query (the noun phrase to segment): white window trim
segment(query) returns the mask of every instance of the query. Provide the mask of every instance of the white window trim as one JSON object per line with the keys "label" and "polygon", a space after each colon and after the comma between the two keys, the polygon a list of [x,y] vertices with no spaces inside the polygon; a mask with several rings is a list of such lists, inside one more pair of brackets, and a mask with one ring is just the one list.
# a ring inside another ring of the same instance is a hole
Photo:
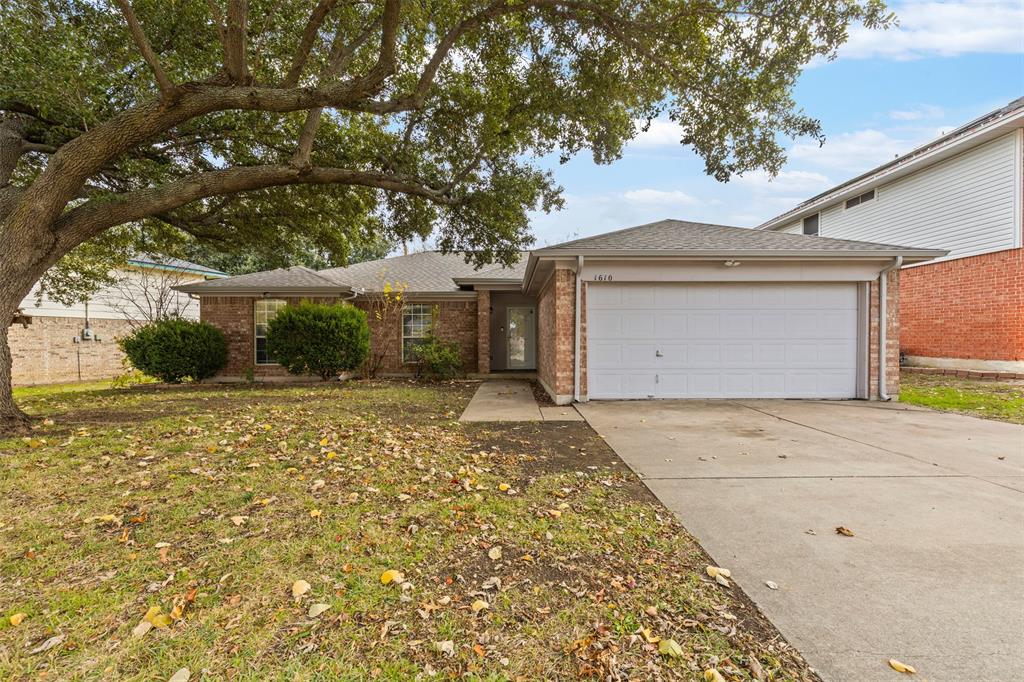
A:
{"label": "white window trim", "polygon": [[[279,304],[274,306],[274,315],[282,307],[288,304],[284,299],[269,299],[256,299],[253,304],[253,363],[257,366],[275,366],[279,364],[275,362],[260,362],[258,358],[257,341],[258,338],[266,338],[266,336],[259,336],[257,333],[257,309],[260,303],[272,303]],[[268,316],[264,325],[274,318]]]}
{"label": "white window trim", "polygon": [[406,336],[405,329],[405,324],[406,314],[410,315],[423,316],[423,312],[407,312],[407,310],[417,307],[427,309],[427,314],[430,318],[430,324],[427,329],[433,324],[434,307],[430,304],[418,303],[407,303],[402,307],[400,323],[400,351],[402,364],[415,363],[415,359],[406,358],[406,345],[405,341],[408,339],[419,339],[426,338],[427,330],[422,335],[412,336]]}

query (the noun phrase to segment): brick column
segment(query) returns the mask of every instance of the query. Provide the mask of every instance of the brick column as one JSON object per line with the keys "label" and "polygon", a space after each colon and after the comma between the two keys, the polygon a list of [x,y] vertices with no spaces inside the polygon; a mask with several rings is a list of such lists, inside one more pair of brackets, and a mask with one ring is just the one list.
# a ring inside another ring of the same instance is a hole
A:
{"label": "brick column", "polygon": [[[886,385],[888,394],[895,399],[899,392],[899,355],[900,351],[899,296],[900,270],[894,270],[888,274],[887,290],[886,371]],[[869,399],[874,400],[879,398],[878,366],[879,356],[879,284],[877,278],[870,286],[869,315],[869,355],[868,359],[869,375]]]}
{"label": "brick column", "polygon": [[491,356],[490,349],[490,290],[477,291],[477,352],[478,364],[477,370],[481,375],[490,373]]}

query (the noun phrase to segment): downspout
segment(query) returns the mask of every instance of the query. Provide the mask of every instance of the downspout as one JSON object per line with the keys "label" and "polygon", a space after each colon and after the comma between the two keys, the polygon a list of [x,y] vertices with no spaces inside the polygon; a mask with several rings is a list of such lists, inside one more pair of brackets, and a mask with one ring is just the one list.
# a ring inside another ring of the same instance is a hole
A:
{"label": "downspout", "polygon": [[582,255],[578,255],[575,277],[575,321],[574,344],[574,386],[573,399],[576,403],[580,402],[580,393],[581,383],[580,379],[581,361],[580,357],[581,349],[581,295],[582,285],[581,281],[584,258]]}
{"label": "downspout", "polygon": [[891,400],[886,387],[887,347],[887,285],[888,273],[901,267],[903,260],[903,256],[897,256],[892,264],[882,269],[879,274],[880,279],[879,288],[879,355],[878,388],[879,399],[883,401]]}

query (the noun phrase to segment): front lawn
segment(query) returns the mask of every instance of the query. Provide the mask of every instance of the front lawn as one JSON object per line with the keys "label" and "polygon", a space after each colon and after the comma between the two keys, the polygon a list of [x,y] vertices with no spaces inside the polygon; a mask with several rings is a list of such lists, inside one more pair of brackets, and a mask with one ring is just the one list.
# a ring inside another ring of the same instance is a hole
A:
{"label": "front lawn", "polygon": [[0,441],[0,679],[95,679],[166,680],[185,667],[193,679],[270,680],[456,679],[695,679],[714,666],[726,680],[816,678],[735,586],[722,586],[707,576],[708,557],[587,425],[580,423],[461,424],[456,421],[476,385],[419,386],[397,382],[280,387],[140,387],[124,390],[24,390],[19,397],[27,410],[41,417],[31,435]]}
{"label": "front lawn", "polygon": [[950,411],[985,418],[1024,424],[1024,382],[1009,383],[961,378],[953,376],[904,372],[900,376],[900,401],[939,410]]}

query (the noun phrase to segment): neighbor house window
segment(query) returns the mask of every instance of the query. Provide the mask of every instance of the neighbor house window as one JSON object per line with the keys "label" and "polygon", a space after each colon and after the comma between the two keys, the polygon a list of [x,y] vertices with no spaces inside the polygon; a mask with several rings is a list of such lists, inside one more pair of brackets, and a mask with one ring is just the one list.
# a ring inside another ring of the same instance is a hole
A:
{"label": "neighbor house window", "polygon": [[270,320],[274,318],[279,310],[286,305],[286,301],[277,299],[260,299],[255,301],[254,314],[255,356],[256,365],[276,364],[276,360],[267,350],[267,326]]}
{"label": "neighbor house window", "polygon": [[408,304],[403,307],[402,322],[402,362],[415,362],[415,348],[426,341],[432,321],[432,307],[428,304]]}
{"label": "neighbor house window", "polygon": [[803,219],[802,232],[805,235],[817,236],[819,233],[819,214],[815,214]]}
{"label": "neighbor house window", "polygon": [[863,203],[875,199],[875,190],[871,190],[860,195],[847,200],[845,204],[845,208],[849,209]]}

